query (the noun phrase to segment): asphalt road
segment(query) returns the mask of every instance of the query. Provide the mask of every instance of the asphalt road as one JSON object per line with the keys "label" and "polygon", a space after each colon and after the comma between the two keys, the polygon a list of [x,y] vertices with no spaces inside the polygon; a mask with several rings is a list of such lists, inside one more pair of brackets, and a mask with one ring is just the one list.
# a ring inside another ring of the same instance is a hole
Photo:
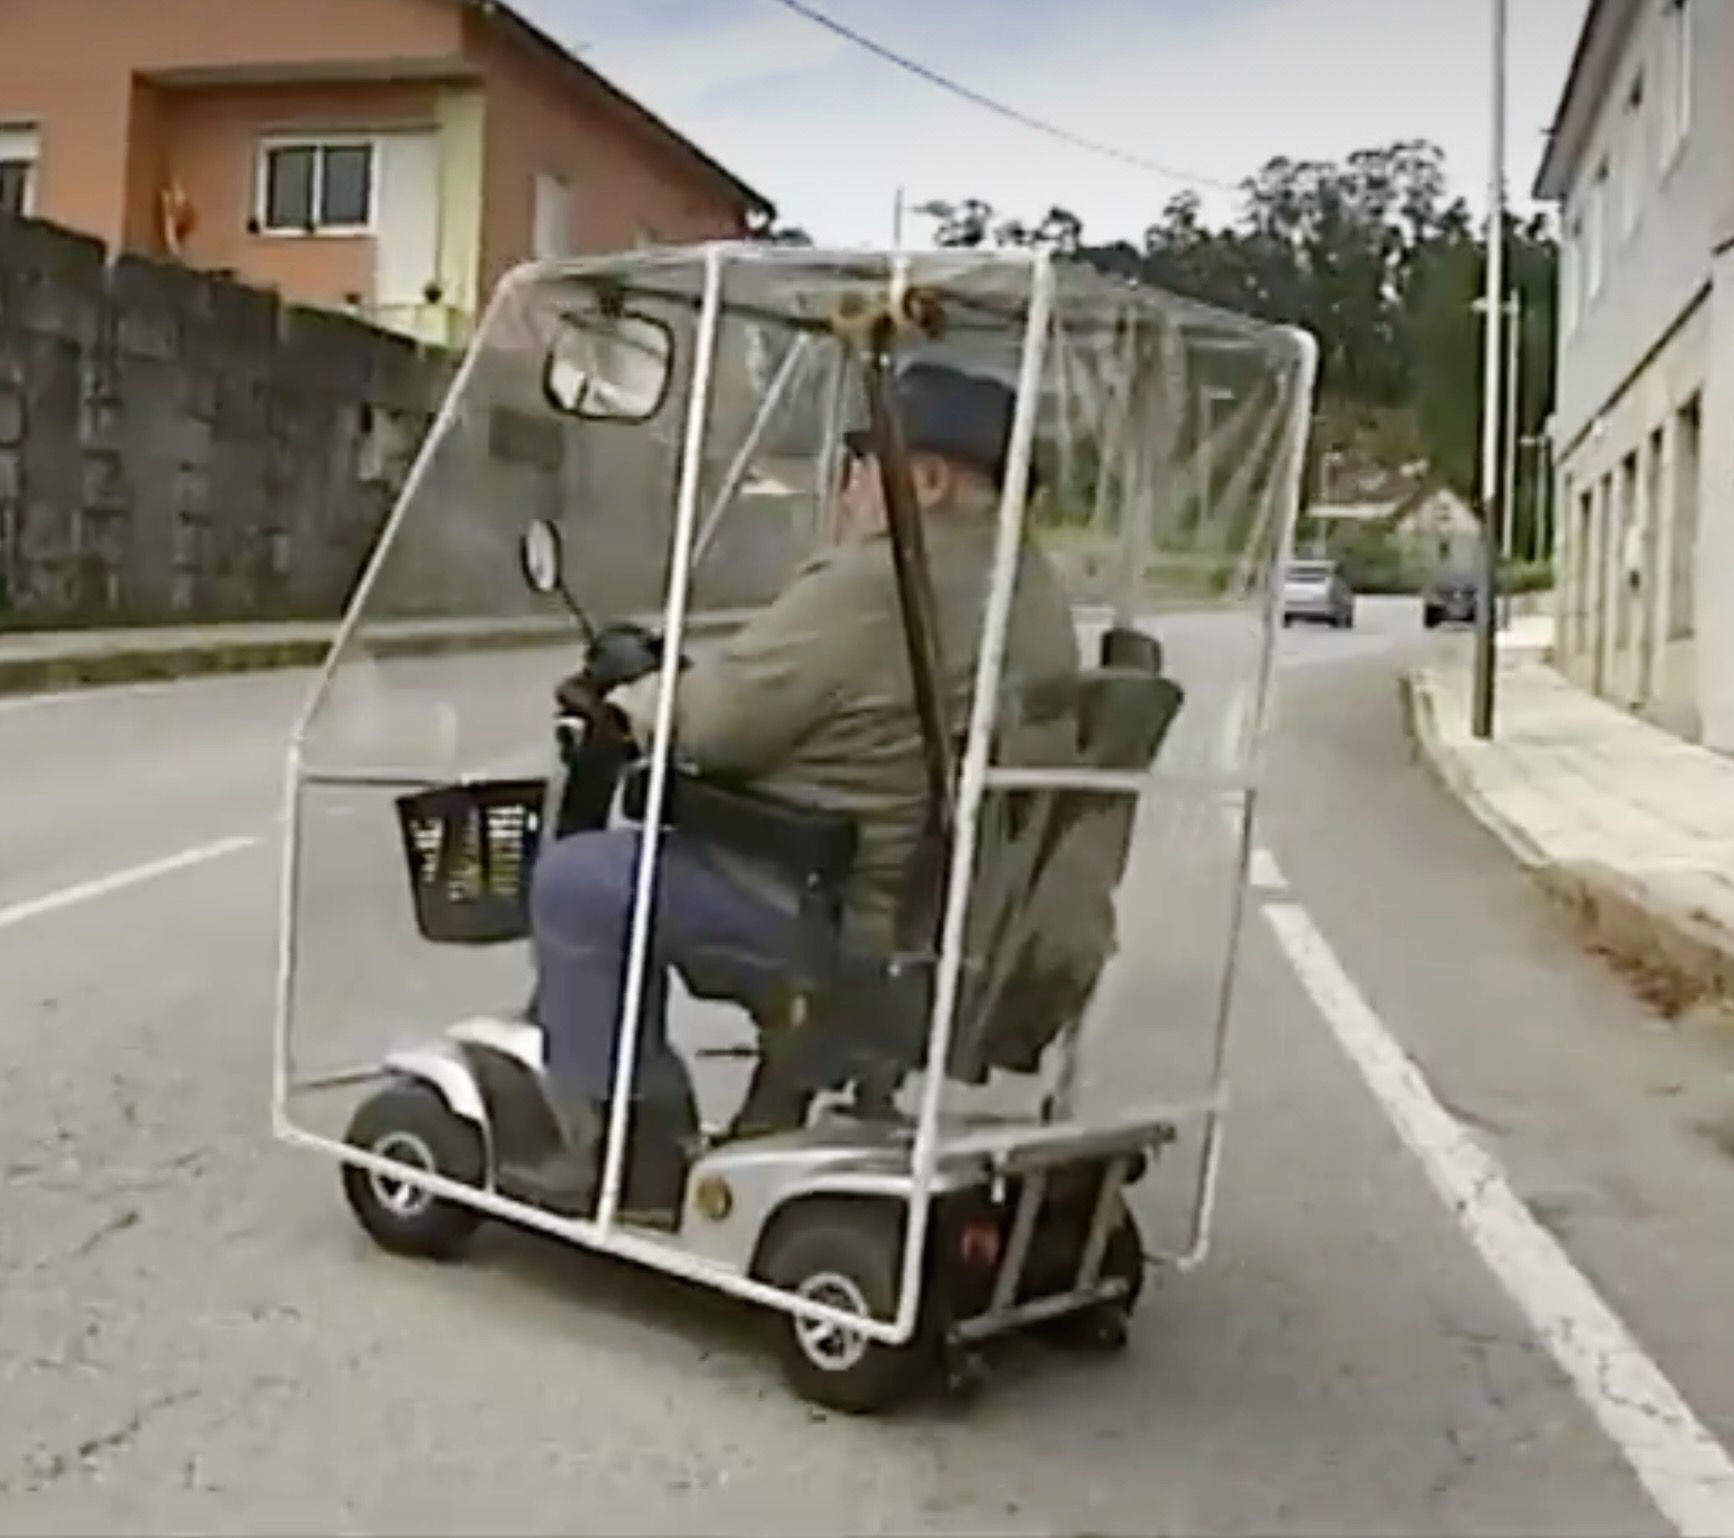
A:
{"label": "asphalt road", "polygon": [[1151,1288],[1125,1356],[1102,1363],[1020,1346],[978,1399],[867,1424],[820,1416],[787,1397],[748,1309],[535,1239],[494,1229],[461,1267],[398,1263],[372,1249],[343,1211],[332,1166],[271,1144],[266,1118],[281,745],[307,678],[275,674],[0,706],[0,1531],[1189,1532],[1669,1532],[1661,1500],[1514,1297],[1416,1157],[1345,1047],[1344,1010],[1295,970],[1297,913],[1523,1201],[1716,1440],[1734,1442],[1733,1251],[1724,1234],[1734,1192],[1734,1052],[1709,1023],[1663,1023],[1567,933],[1492,841],[1411,762],[1396,702],[1397,665],[1423,638],[1410,607],[1367,603],[1356,632],[1285,635],[1278,724],[1236,1002],[1232,1114],[1214,1250],[1204,1267]]}

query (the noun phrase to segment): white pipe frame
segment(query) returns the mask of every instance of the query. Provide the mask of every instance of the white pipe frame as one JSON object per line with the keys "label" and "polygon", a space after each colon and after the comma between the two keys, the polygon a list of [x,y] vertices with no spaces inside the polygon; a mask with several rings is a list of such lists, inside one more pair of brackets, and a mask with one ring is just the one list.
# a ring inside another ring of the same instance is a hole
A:
{"label": "white pipe frame", "polygon": [[693,565],[693,544],[702,469],[702,453],[720,314],[724,253],[714,244],[705,251],[705,281],[690,394],[674,535],[658,698],[629,941],[625,992],[615,1046],[615,1075],[597,1225],[600,1236],[608,1238],[614,1227],[621,1192],[639,1035],[654,921],[652,913],[673,733],[675,704]]}
{"label": "white pipe frame", "polygon": [[[291,1130],[286,1101],[294,1073],[290,1031],[294,1000],[295,945],[300,886],[300,838],[304,779],[303,762],[307,731],[329,691],[341,658],[346,654],[408,512],[430,472],[435,457],[457,419],[483,350],[478,345],[468,352],[406,478],[397,503],[378,540],[308,698],[292,730],[285,777],[280,905],[272,1057],[272,1122],[275,1135],[286,1138]],[[477,335],[485,335],[507,302],[527,279],[523,268],[503,282],[488,306]]]}
{"label": "white pipe frame", "polygon": [[922,1266],[938,1152],[938,1122],[955,1015],[981,804],[986,790],[989,748],[998,713],[999,691],[1018,564],[1043,365],[1052,319],[1056,282],[1051,258],[1045,251],[1032,256],[1032,280],[1007,469],[1001,497],[994,561],[974,686],[969,732],[963,761],[921,1104],[912,1159],[912,1195],[905,1235],[900,1295],[894,1339],[901,1343],[914,1338],[922,1284]]}
{"label": "white pipe frame", "polygon": [[692,561],[695,568],[702,565],[721,528],[723,518],[743,482],[775,413],[780,407],[798,367],[812,347],[812,335],[803,333],[796,340],[767,390],[764,400],[712,500],[694,543]]}
{"label": "white pipe frame", "polygon": [[[1208,1257],[1223,1148],[1223,1112],[1227,1104],[1227,1046],[1232,1013],[1235,966],[1231,952],[1219,995],[1209,1094],[1219,1105],[1204,1118],[1204,1143],[1192,1217],[1192,1231],[1186,1248],[1166,1258],[1182,1273],[1198,1268]],[[1298,353],[1292,376],[1293,396],[1289,411],[1287,460],[1276,496],[1284,523],[1276,571],[1285,571],[1290,561],[1310,428],[1310,413],[1318,368],[1318,344],[1311,334],[1294,328],[1290,333]],[[1240,835],[1230,932],[1238,942],[1247,900],[1258,773],[1262,765],[1257,761],[1246,766],[1243,788],[1239,793]],[[1271,688],[1282,588],[1280,580],[1269,583],[1264,596],[1264,639],[1253,707],[1257,726],[1251,737],[1262,753]]]}

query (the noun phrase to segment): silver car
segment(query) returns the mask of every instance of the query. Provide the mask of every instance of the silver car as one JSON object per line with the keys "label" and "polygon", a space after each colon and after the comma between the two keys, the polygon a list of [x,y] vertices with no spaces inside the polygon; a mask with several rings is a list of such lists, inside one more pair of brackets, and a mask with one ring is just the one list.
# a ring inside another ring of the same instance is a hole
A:
{"label": "silver car", "polygon": [[1355,594],[1335,561],[1312,559],[1292,561],[1285,574],[1283,593],[1283,622],[1285,626],[1301,621],[1329,624],[1335,628],[1352,628],[1355,618]]}

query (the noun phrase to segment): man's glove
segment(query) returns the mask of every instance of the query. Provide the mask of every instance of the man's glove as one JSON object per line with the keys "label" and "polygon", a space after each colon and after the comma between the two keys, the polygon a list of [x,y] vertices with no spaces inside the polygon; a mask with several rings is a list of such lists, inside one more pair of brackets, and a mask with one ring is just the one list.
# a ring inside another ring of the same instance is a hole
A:
{"label": "man's glove", "polygon": [[585,673],[596,696],[601,699],[618,687],[633,682],[661,667],[663,639],[640,626],[628,624],[608,626],[597,635],[586,659]]}
{"label": "man's glove", "polygon": [[555,688],[556,706],[561,712],[587,719],[607,734],[625,736],[628,726],[618,711],[605,703],[610,692],[657,670],[661,664],[662,639],[639,626],[624,624],[608,627],[596,636],[582,669],[562,680]]}
{"label": "man's glove", "polygon": [[556,705],[561,714],[592,720],[597,714],[601,704],[601,697],[594,689],[587,672],[581,671],[567,676],[557,684],[554,692]]}

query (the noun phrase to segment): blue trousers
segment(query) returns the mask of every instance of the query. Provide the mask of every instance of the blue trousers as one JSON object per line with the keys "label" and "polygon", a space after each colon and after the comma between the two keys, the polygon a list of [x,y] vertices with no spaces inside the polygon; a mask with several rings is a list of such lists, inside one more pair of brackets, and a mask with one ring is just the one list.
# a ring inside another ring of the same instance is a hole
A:
{"label": "blue trousers", "polygon": [[[536,865],[530,899],[533,954],[537,977],[533,1011],[547,1038],[549,1070],[559,1084],[603,1102],[612,1099],[640,846],[637,829],[581,833],[545,846]],[[783,971],[795,936],[795,918],[740,887],[703,852],[670,833],[660,841],[651,944],[637,1041],[634,1095],[663,1104],[690,1103],[690,1077],[667,1039],[667,991],[671,966],[700,997],[731,999],[753,1009],[769,997]]]}

